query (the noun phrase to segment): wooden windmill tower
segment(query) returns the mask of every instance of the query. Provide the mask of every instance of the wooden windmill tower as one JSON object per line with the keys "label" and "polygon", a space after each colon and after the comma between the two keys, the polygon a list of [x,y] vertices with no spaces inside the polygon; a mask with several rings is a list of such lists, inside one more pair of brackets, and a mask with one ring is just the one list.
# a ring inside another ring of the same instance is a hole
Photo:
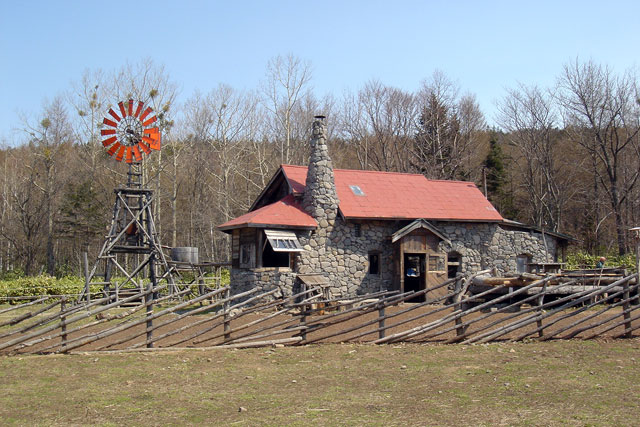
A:
{"label": "wooden windmill tower", "polygon": [[[175,290],[172,271],[162,250],[156,230],[153,213],[154,190],[146,188],[143,183],[140,163],[143,156],[161,148],[161,136],[156,123],[157,119],[151,107],[145,106],[143,102],[130,100],[118,103],[119,110],[109,109],[108,114],[103,120],[102,142],[108,153],[120,162],[125,161],[129,166],[127,184],[115,189],[115,200],[111,224],[96,263],[87,277],[87,284],[91,284],[101,266],[103,281],[99,282],[107,295],[114,294],[118,297],[122,295],[141,291],[149,284],[155,288],[161,280],[167,281],[171,292]],[[79,299],[90,299],[87,287]]]}

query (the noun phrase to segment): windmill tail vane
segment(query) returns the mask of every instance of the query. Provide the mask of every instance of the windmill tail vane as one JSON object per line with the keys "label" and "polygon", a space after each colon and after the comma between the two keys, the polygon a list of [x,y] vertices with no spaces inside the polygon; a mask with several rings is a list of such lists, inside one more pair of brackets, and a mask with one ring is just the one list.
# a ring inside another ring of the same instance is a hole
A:
{"label": "windmill tail vane", "polygon": [[107,148],[107,153],[120,162],[124,161],[129,164],[142,162],[143,154],[150,154],[152,150],[161,150],[161,135],[157,123],[157,118],[152,108],[139,101],[135,104],[133,100],[118,102],[118,111],[111,107],[102,122],[104,126],[101,132],[103,146]]}

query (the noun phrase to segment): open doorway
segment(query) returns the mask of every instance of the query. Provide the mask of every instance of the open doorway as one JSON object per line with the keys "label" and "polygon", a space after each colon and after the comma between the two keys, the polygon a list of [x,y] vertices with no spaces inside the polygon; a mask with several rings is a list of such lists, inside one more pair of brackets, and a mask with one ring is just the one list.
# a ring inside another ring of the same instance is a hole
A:
{"label": "open doorway", "polygon": [[[426,279],[425,258],[426,258],[425,254],[418,254],[404,253],[404,292],[408,292],[413,291],[418,292],[425,289]],[[424,294],[408,300],[410,302],[425,302],[425,296]]]}

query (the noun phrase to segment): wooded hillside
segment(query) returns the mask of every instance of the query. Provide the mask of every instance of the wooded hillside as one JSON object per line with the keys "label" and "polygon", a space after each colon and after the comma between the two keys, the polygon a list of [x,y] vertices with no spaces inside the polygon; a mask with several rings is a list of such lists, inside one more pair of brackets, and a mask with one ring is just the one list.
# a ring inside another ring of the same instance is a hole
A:
{"label": "wooded hillside", "polygon": [[113,188],[126,182],[127,164],[116,162],[102,147],[100,133],[102,120],[111,105],[130,98],[143,101],[156,111],[163,137],[162,150],[144,158],[142,170],[148,187],[156,190],[155,218],[162,243],[171,246],[198,246],[202,259],[221,261],[229,259],[226,236],[214,227],[246,211],[280,164],[307,164],[311,118],[320,112],[328,117],[329,147],[335,167],[421,173],[429,178],[471,180],[484,190],[503,216],[552,231],[564,232],[580,239],[579,248],[592,253],[629,252],[633,244],[627,228],[640,225],[639,211],[640,107],[637,76],[630,72],[619,73],[594,62],[569,61],[558,73],[555,87],[522,85],[498,94],[498,114],[491,129],[474,96],[443,74],[435,71],[416,92],[406,92],[373,79],[356,91],[319,98],[313,92],[312,65],[292,56],[273,58],[269,63],[263,81],[250,91],[212,82],[212,87],[178,99],[178,86],[163,68],[149,61],[110,72],[87,71],[82,79],[15,126],[21,130],[0,149],[0,265],[3,272],[19,268],[29,274],[79,272],[83,250],[95,257],[110,221],[114,199]]}

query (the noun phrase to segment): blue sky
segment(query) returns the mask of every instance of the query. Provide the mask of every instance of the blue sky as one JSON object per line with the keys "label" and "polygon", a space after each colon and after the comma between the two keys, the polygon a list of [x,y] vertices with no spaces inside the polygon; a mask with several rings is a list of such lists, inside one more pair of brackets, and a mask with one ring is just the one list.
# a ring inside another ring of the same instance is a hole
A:
{"label": "blue sky", "polygon": [[85,70],[114,70],[148,57],[163,66],[182,91],[179,100],[187,99],[196,89],[207,92],[222,82],[239,89],[255,89],[264,77],[269,58],[291,53],[312,63],[314,92],[319,96],[330,93],[339,98],[345,90],[357,90],[371,79],[378,79],[386,84],[414,92],[437,68],[459,84],[463,91],[474,93],[490,123],[495,113],[495,101],[519,82],[544,86],[552,85],[565,63],[576,58],[607,64],[617,72],[636,67],[640,42],[640,1],[626,1],[391,1],[188,1],[34,1],[0,0],[0,142],[13,143],[20,141],[21,115],[38,115],[44,101],[70,89],[72,82],[78,82]]}

